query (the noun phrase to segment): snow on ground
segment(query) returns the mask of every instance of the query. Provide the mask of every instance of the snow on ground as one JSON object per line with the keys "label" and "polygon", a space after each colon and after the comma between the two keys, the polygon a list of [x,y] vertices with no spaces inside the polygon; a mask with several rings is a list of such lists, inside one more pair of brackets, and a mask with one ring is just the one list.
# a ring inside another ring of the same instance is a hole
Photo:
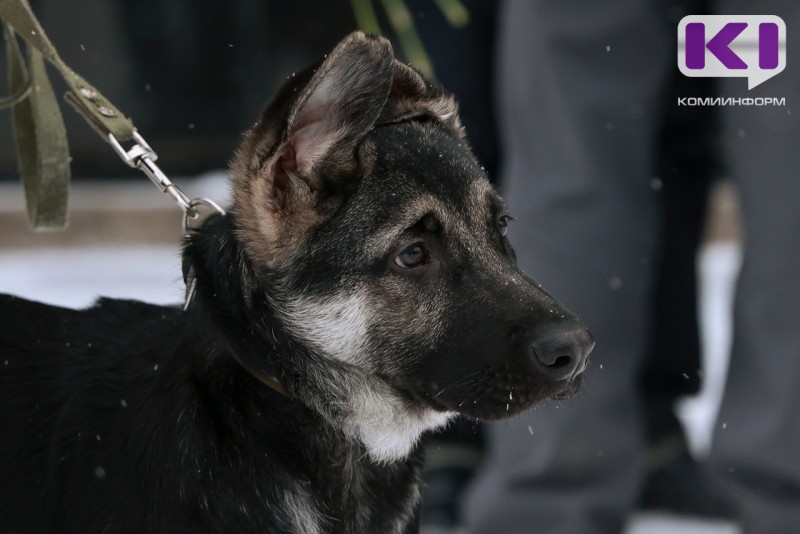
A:
{"label": "snow on ground", "polygon": [[681,517],[665,514],[654,514],[639,514],[630,521],[625,534],[742,534],[742,530],[735,524]]}
{"label": "snow on ground", "polygon": [[[87,307],[99,296],[136,299],[163,304],[180,303],[183,298],[180,257],[176,246],[147,246],[0,250],[0,292],[9,293],[44,302],[69,307]],[[706,365],[704,388],[700,395],[681,404],[679,412],[689,431],[691,445],[694,452],[701,456],[707,453],[723,387],[731,333],[730,314],[734,281],[741,260],[739,247],[735,244],[722,242],[707,246],[699,257],[700,295],[700,313],[704,354]],[[659,514],[638,514],[631,521],[625,534],[735,534],[740,531],[734,525],[707,522]]]}
{"label": "snow on ground", "polygon": [[104,247],[80,248],[0,250],[0,293],[10,293],[33,300],[74,308],[82,308],[90,305],[100,296],[136,299],[159,304],[174,304],[182,301],[184,288],[182,279],[180,253],[175,246],[137,246],[133,247]]}

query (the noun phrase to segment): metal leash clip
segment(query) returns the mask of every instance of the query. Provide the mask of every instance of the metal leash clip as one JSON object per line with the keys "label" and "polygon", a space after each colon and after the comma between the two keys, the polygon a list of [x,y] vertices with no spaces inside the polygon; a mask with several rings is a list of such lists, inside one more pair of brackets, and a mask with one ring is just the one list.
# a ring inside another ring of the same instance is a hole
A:
{"label": "metal leash clip", "polygon": [[[112,133],[108,134],[109,143],[128,166],[138,169],[148,176],[153,183],[163,192],[171,195],[183,211],[183,231],[185,238],[197,232],[208,218],[214,214],[225,215],[225,210],[212,200],[205,198],[197,198],[191,199],[176,185],[167,177],[155,163],[158,157],[155,152],[138,132],[133,130],[133,144],[127,151]],[[191,266],[184,274],[186,286],[184,306],[184,310],[188,309],[196,290],[196,280]]]}
{"label": "metal leash clip", "polygon": [[200,229],[207,218],[214,214],[225,215],[225,210],[212,200],[205,198],[190,199],[178,186],[173,183],[155,163],[158,158],[156,153],[135,129],[132,134],[134,143],[127,151],[112,133],[108,134],[109,143],[126,164],[143,172],[162,192],[170,194],[184,212],[183,225],[184,234],[187,235]]}

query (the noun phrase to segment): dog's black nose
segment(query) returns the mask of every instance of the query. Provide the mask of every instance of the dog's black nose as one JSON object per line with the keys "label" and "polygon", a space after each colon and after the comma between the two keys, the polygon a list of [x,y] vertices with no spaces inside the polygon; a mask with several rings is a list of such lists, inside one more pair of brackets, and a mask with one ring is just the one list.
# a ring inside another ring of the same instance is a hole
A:
{"label": "dog's black nose", "polygon": [[534,362],[552,378],[558,380],[573,378],[585,369],[588,361],[588,356],[594,346],[594,338],[588,329],[582,327],[570,329],[552,331],[543,334],[535,340],[530,345]]}

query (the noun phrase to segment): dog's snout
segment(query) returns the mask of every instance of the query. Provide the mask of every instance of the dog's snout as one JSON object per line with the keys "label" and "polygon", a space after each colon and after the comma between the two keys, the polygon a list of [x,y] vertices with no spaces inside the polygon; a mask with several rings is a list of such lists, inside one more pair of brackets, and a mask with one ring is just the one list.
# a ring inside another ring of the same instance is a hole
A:
{"label": "dog's snout", "polygon": [[588,361],[588,356],[594,346],[594,338],[588,329],[582,327],[568,330],[559,330],[543,334],[531,343],[530,348],[534,362],[550,376],[557,380],[573,378],[584,370]]}

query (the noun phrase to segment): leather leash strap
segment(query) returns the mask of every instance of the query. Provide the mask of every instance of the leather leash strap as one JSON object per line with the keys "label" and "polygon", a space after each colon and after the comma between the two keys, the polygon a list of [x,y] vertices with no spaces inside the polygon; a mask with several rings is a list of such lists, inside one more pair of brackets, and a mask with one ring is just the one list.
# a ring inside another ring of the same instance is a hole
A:
{"label": "leather leash strap", "polygon": [[[132,138],[135,130],[132,122],[98,91],[63,62],[25,0],[0,0],[0,15],[4,32],[9,73],[10,96],[0,100],[0,108],[14,106],[12,119],[19,171],[25,190],[27,207],[31,226],[38,230],[65,228],[67,220],[67,198],[70,175],[70,159],[65,127],[56,98],[45,69],[45,58],[57,69],[69,87],[65,98],[106,142],[110,133],[119,140],[126,141]],[[27,46],[28,61],[26,66],[17,37],[21,37]]]}

